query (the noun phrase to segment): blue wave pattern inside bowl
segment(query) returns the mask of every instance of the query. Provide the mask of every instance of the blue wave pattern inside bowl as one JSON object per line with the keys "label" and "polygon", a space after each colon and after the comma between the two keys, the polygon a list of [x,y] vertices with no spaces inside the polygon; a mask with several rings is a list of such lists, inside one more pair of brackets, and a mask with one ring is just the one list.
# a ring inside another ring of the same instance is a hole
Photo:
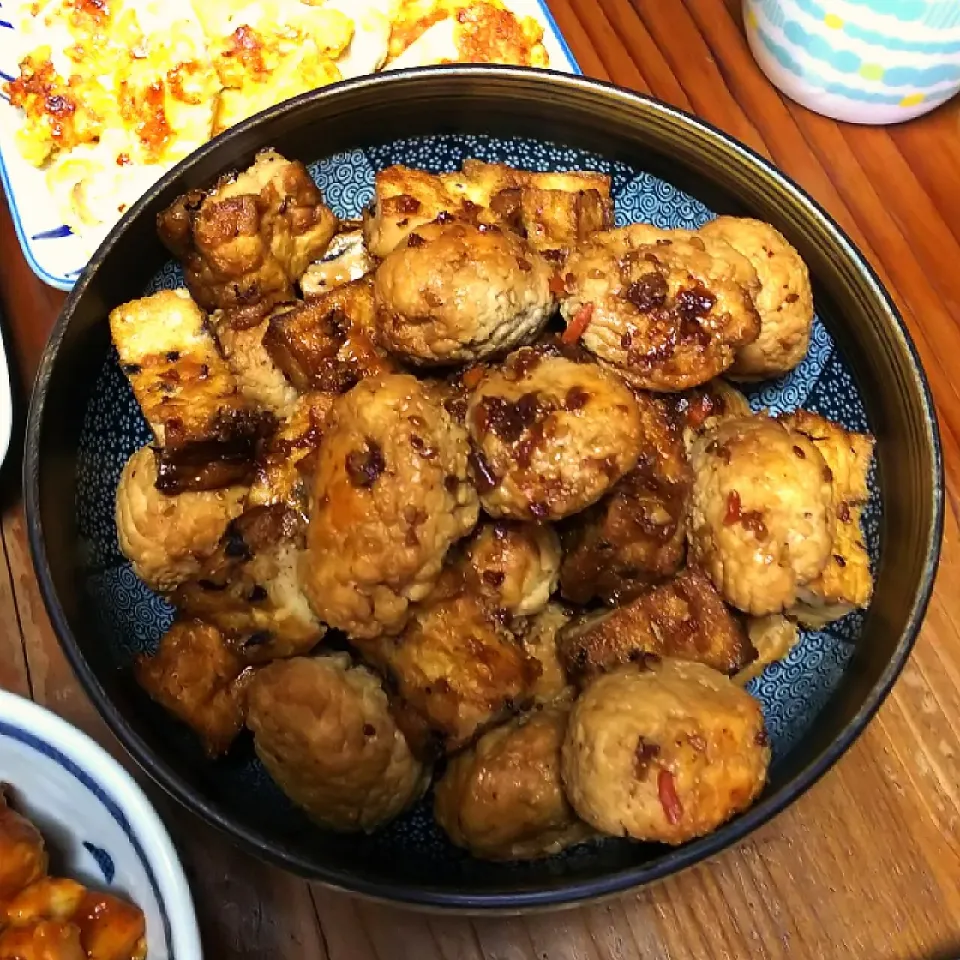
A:
{"label": "blue wave pattern inside bowl", "polygon": [[[114,354],[105,364],[89,400],[79,446],[77,510],[81,545],[86,554],[86,588],[117,667],[127,670],[136,654],[153,650],[174,617],[170,605],[140,582],[119,552],[114,515],[114,498],[123,465],[133,452],[152,438]],[[456,170],[470,157],[534,170],[595,170],[611,175],[617,225],[646,221],[662,227],[697,228],[715,215],[694,198],[640,170],[575,149],[518,138],[507,140],[469,136],[410,139],[327,158],[309,167],[330,205],[340,217],[356,217],[372,199],[374,172],[396,163],[438,172]],[[863,616],[857,612],[821,631],[806,631],[786,659],[770,667],[747,688],[761,701],[777,762],[802,735],[839,683],[862,629]],[[746,388],[752,407],[780,413],[802,406],[860,432],[868,429],[865,411],[848,367],[819,317],[815,322],[809,353],[799,367],[783,378]],[[317,829],[293,808],[254,759],[251,750],[238,747],[214,768],[216,789],[252,810],[269,809],[288,818],[289,834],[294,843],[300,832]],[[384,853],[416,850],[418,856],[464,857],[446,841],[433,822],[429,796],[412,811],[372,837],[351,838],[351,844],[379,846]],[[871,498],[864,511],[864,537],[875,569],[878,557],[881,502],[876,473],[871,473]],[[183,285],[180,267],[169,261],[144,293]],[[157,712],[157,723],[169,723],[170,734],[187,752],[198,753],[189,733]],[[577,857],[576,849],[560,856]]]}

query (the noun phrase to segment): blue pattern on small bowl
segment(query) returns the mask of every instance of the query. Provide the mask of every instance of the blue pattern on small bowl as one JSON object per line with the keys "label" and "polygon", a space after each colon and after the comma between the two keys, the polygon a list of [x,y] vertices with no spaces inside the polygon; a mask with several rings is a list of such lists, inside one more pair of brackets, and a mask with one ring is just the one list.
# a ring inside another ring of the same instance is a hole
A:
{"label": "blue pattern on small bowl", "polygon": [[[119,552],[114,515],[115,494],[124,462],[149,439],[149,432],[115,356],[111,354],[92,389],[78,450],[77,514],[82,548],[87,559],[85,580],[91,608],[98,617],[105,646],[119,669],[128,671],[134,655],[153,650],[174,616],[171,607],[138,579]],[[468,157],[538,170],[594,169],[612,176],[616,223],[649,222],[665,227],[696,228],[714,216],[700,201],[642,170],[565,146],[518,138],[503,140],[478,136],[435,136],[400,141],[329,157],[308,168],[340,216],[357,216],[372,196],[374,172],[396,162],[435,171],[458,169]],[[762,703],[776,759],[782,758],[805,731],[839,684],[863,625],[856,613],[820,632],[805,631],[790,655],[752,682],[749,689]],[[802,405],[857,430],[869,429],[864,409],[850,370],[819,317],[815,322],[808,356],[786,377],[747,388],[752,407],[781,413]],[[254,758],[247,741],[217,768],[218,789],[252,811],[270,810],[274,822],[288,823],[292,844],[303,831],[317,830],[279,791]],[[387,856],[461,860],[465,855],[451,846],[433,822],[430,797],[382,831],[350,841]],[[880,490],[874,474],[864,521],[865,539],[875,566],[880,552]],[[166,263],[145,292],[183,286],[183,274],[173,262]],[[189,734],[173,721],[157,715],[156,724],[167,724],[170,738],[193,756],[198,751]],[[572,851],[560,856],[575,857],[582,854]]]}
{"label": "blue pattern on small bowl", "polygon": [[748,42],[762,70],[786,95],[813,110],[841,120],[860,123],[895,123],[920,115],[949,99],[960,90],[960,3],[955,0],[744,0],[744,17]]}
{"label": "blue pattern on small bowl", "polygon": [[51,856],[51,869],[98,889],[107,889],[138,904],[146,916],[149,960],[202,960],[202,950],[189,888],[169,836],[146,797],[129,775],[91,739],[37,704],[0,689],[0,782],[10,783],[11,801],[40,828]]}

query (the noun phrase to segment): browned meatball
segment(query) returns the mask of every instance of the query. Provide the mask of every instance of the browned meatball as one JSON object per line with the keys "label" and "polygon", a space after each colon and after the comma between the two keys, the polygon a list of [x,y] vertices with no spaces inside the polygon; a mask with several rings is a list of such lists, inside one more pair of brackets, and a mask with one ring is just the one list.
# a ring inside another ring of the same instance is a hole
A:
{"label": "browned meatball", "polygon": [[642,668],[628,666],[602,677],[589,686],[574,705],[562,752],[562,776],[569,800],[580,817],[600,831],[641,840],[677,844],[710,833],[727,820],[749,807],[764,785],[771,754],[759,704],[729,679],[701,664],[667,660]]}
{"label": "browned meatball", "polygon": [[247,487],[240,486],[208,491],[188,492],[168,496],[156,489],[157,466],[153,448],[145,446],[133,454],[124,467],[117,490],[115,513],[120,550],[130,561],[137,576],[153,589],[166,592],[200,571],[203,561],[214,552],[229,523],[242,512]]}
{"label": "browned meatball", "polygon": [[301,570],[304,588],[319,618],[359,639],[402,630],[410,603],[425,598],[438,578],[448,546],[471,531],[478,517],[477,493],[467,479],[468,444],[464,432],[416,379],[404,374],[364,380],[336,402],[318,457],[307,540],[308,552]]}
{"label": "browned meatball", "polygon": [[376,344],[375,317],[372,280],[366,279],[344,285],[287,310],[278,310],[271,319],[263,341],[265,350],[294,387],[301,391],[318,390],[334,393],[344,393],[362,379],[392,372],[396,366]]}
{"label": "browned meatball", "polygon": [[380,342],[391,352],[415,364],[436,365],[471,362],[505,352],[537,338],[553,309],[554,299],[550,286],[554,268],[519,237],[495,227],[478,227],[461,223],[434,223],[419,228],[379,266],[374,277]]}
{"label": "browned meatball", "polygon": [[134,672],[138,682],[154,700],[191,728],[200,738],[208,755],[214,757],[226,752],[243,725],[246,706],[246,689],[254,673],[227,645],[223,636],[214,626],[195,620],[176,621],[163,637],[155,654],[138,658]]}
{"label": "browned meatball", "polygon": [[42,877],[47,869],[47,857],[42,836],[32,823],[9,807],[5,793],[0,786],[0,904],[12,897],[23,888]]}
{"label": "browned meatball", "polygon": [[206,310],[241,310],[264,317],[273,304],[293,299],[295,281],[304,273],[309,263],[324,252],[337,228],[336,218],[323,201],[322,195],[301,163],[289,161],[270,149],[258,154],[254,164],[242,173],[222,179],[210,192],[193,191],[179,198],[157,218],[160,239],[183,264],[188,287],[195,300]]}
{"label": "browned meatball", "polygon": [[641,224],[597,235],[574,251],[563,268],[565,295],[561,302],[569,339],[579,339],[587,349],[640,388],[662,391],[678,391],[706,382],[730,367],[738,350],[757,339],[761,327],[752,296],[759,289],[756,273],[749,261],[721,239],[702,238],[685,231],[663,231]]}
{"label": "browned meatball", "polygon": [[376,676],[362,666],[353,666],[346,654],[313,658],[298,658],[274,663],[262,669],[250,686],[247,724],[253,732],[256,754],[283,791],[321,825],[339,831],[371,831],[397,816],[421,796],[430,774],[412,755],[389,710],[387,698]]}
{"label": "browned meatball", "polygon": [[700,662],[731,675],[753,660],[756,654],[739,620],[733,616],[706,575],[695,568],[687,568],[671,581],[654,588],[615,610],[584,615],[561,631],[558,643],[559,656],[567,675],[576,682],[585,683],[595,676],[629,662],[643,662],[650,654]]}
{"label": "browned meatball", "polygon": [[691,458],[695,474],[689,530],[690,548],[695,561],[704,567],[728,603],[757,617],[784,610],[795,602],[799,587],[819,576],[828,561],[836,523],[831,498],[831,472],[815,445],[804,434],[789,431],[782,423],[764,416],[724,421],[696,441]]}
{"label": "browned meatball", "polygon": [[553,707],[521,717],[483,735],[475,745],[452,760],[436,788],[434,810],[437,821],[454,843],[469,850],[476,857],[493,860],[526,860],[549,856],[591,837],[592,831],[575,815],[564,794],[560,774],[561,749],[568,722],[568,707]]}
{"label": "browned meatball", "polygon": [[545,356],[529,347],[510,356],[500,370],[487,373],[469,400],[466,420],[475,448],[473,468],[484,509],[493,516],[552,521],[568,516],[594,503],[636,464],[640,449],[640,416],[633,395],[621,381],[592,364],[579,364],[560,357]]}
{"label": "browned meatball", "polygon": [[760,335],[756,341],[740,349],[729,374],[737,379],[756,380],[783,375],[798,365],[807,352],[814,313],[812,291],[807,268],[799,254],[772,225],[753,219],[722,216],[706,224],[700,231],[701,236],[722,239],[750,260],[756,271],[761,286],[754,299],[761,321]]}
{"label": "browned meatball", "polygon": [[402,699],[436,735],[442,747],[449,753],[463,747],[479,732],[500,721],[529,701],[538,670],[536,662],[526,655],[520,643],[488,604],[470,593],[453,591],[450,595],[442,595],[422,606],[401,635],[358,644],[367,660],[387,674]]}
{"label": "browned meatball", "polygon": [[575,603],[586,604],[596,596],[611,604],[630,599],[646,587],[676,573],[685,558],[687,509],[693,477],[679,428],[664,404],[650,395],[638,390],[635,395],[641,422],[639,460],[636,467],[623,477],[602,501],[570,520],[563,537],[565,554],[560,576],[563,597]]}
{"label": "browned meatball", "polygon": [[213,624],[223,632],[230,646],[248,663],[259,663],[309,652],[324,636],[325,628],[316,617],[301,588],[299,568],[303,560],[303,517],[295,510],[280,504],[269,507],[252,507],[230,524],[217,550],[202,566],[199,576],[180,585],[171,599],[183,616],[196,618]]}
{"label": "browned meatball", "polygon": [[545,525],[499,521],[481,525],[464,547],[464,566],[470,588],[476,593],[489,599],[493,605],[515,616],[529,616],[543,609],[557,586],[561,557],[559,538],[552,528]]}

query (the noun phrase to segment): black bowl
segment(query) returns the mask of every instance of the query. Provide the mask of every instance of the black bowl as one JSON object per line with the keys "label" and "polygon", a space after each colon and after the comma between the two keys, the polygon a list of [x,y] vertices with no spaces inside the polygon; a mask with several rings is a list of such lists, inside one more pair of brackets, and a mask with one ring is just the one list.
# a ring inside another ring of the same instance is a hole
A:
{"label": "black bowl", "polygon": [[[456,67],[361,79],[314,92],[259,115],[218,138],[179,165],[134,206],[98,251],[65,304],[40,365],[30,412],[23,478],[34,566],[57,634],[84,687],[126,748],[159,783],[189,808],[260,856],[330,885],[381,898],[424,906],[498,910],[574,903],[662,878],[744,837],[800,795],[844,752],[878,708],[909,654],[933,586],[942,528],[942,471],[939,438],[929,390],[904,324],[869,266],[836,224],[799,188],[753,153],[704,123],[661,103],[583,78],[508,68]],[[695,224],[713,212],[755,216],[779,227],[801,252],[813,275],[819,320],[814,348],[801,374],[755,390],[754,402],[788,406],[800,400],[856,428],[869,425],[879,440],[867,535],[876,567],[877,594],[865,616],[852,616],[827,633],[807,635],[800,649],[755,686],[774,732],[775,758],[768,787],[754,808],[710,836],[675,849],[611,840],[530,865],[483,864],[464,856],[442,841],[424,807],[370,838],[333,836],[312,826],[286,802],[253,760],[248,741],[216,764],[206,762],[190,739],[139,692],[128,671],[132,654],[155,643],[169,611],[136,580],[118,555],[110,511],[120,464],[146,435],[110,347],[106,318],[111,307],[175,278],[155,231],[156,213],[187,189],[209,185],[225,170],[248,164],[257,150],[268,145],[304,162],[325,161],[313,169],[342,213],[362,202],[370,184],[351,183],[350,164],[324,158],[361,148],[360,160],[383,164],[399,159],[451,166],[465,154],[506,155],[544,166],[599,165],[613,174],[621,212]]]}

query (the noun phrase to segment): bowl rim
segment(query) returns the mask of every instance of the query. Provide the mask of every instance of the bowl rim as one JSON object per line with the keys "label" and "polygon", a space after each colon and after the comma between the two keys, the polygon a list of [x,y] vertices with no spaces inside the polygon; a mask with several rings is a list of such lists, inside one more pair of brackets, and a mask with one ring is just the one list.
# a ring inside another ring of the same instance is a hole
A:
{"label": "bowl rim", "polygon": [[[944,524],[944,473],[938,420],[930,387],[907,324],[871,265],[835,219],[795,181],[754,150],[708,122],[656,98],[599,80],[542,69],[483,65],[450,65],[415,68],[345,81],[306,93],[251,117],[205,144],[162,177],[129,209],[100,246],[66,300],[47,343],[36,376],[29,410],[23,472],[29,547],[44,601],[63,651],[85,689],[116,736],[139,765],[171,795],[206,822],[264,860],[326,885],[372,899],[427,910],[447,909],[477,913],[503,913],[570,906],[615,895],[667,877],[714,856],[743,839],[785,809],[815,784],[851,746],[884,701],[910,654],[930,600],[938,565]],[[869,286],[872,297],[884,306],[906,351],[924,415],[924,443],[931,456],[933,505],[920,582],[907,620],[888,664],[857,710],[831,744],[781,788],[711,834],[672,849],[648,863],[611,872],[601,877],[565,882],[548,889],[503,893],[461,893],[394,882],[370,881],[341,868],[320,866],[295,852],[280,848],[259,832],[235,822],[181,779],[126,722],[107,696],[76,641],[55,591],[42,534],[39,504],[39,446],[46,393],[55,358],[74,309],[99,267],[152,198],[222,145],[245,137],[250,129],[299,110],[307,104],[337,97],[343,92],[374,86],[426,83],[438,73],[446,74],[447,83],[465,82],[482,74],[506,82],[516,79],[562,90],[591,92],[692,128],[765,178],[772,179],[817,218]]]}
{"label": "bowl rim", "polygon": [[9,737],[43,753],[78,779],[90,780],[85,785],[111,814],[128,837],[142,864],[159,902],[166,928],[165,933],[171,960],[200,960],[203,953],[192,895],[181,863],[169,833],[149,799],[130,774],[91,737],[42,705],[10,691],[0,689],[0,737]]}

